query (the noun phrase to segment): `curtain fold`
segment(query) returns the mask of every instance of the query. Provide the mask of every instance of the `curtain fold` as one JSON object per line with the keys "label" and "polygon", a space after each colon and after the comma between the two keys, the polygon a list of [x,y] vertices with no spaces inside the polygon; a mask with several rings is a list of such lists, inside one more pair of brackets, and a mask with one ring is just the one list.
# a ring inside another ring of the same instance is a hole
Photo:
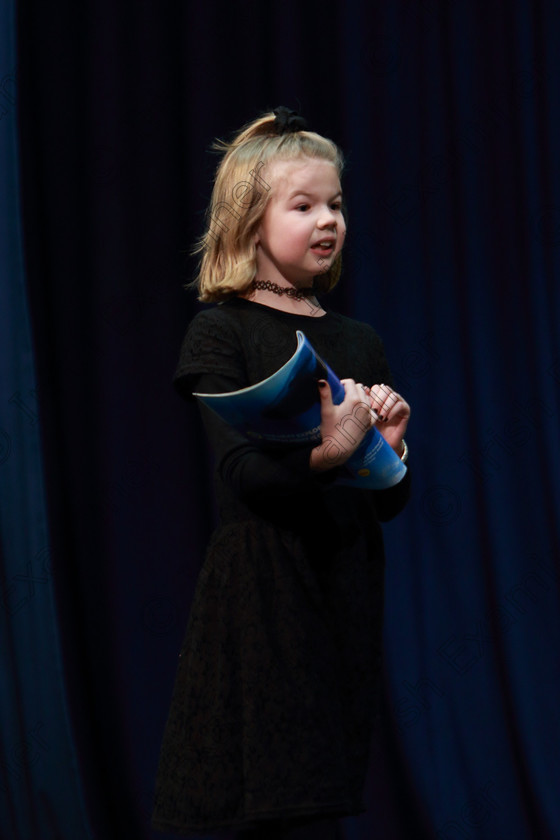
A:
{"label": "curtain fold", "polygon": [[15,3],[5,2],[0,10],[0,33],[2,62],[0,84],[0,168],[3,174],[3,188],[0,194],[0,264],[3,270],[0,285],[0,631],[0,701],[2,737],[0,747],[0,836],[17,840],[77,840],[91,837],[68,714],[53,585],[55,566],[50,545],[46,508],[40,432],[40,417],[24,268],[19,181],[17,110],[18,106],[15,13]]}

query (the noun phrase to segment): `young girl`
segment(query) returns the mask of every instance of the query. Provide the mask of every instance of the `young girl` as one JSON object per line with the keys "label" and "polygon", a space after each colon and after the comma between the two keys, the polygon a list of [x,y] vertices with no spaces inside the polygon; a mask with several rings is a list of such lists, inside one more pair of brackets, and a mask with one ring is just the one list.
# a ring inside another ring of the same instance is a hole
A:
{"label": "young girl", "polygon": [[343,158],[333,142],[310,131],[296,114],[282,107],[250,124],[228,145],[224,144],[209,211],[198,284],[200,301],[220,303],[194,317],[184,341],[175,382],[181,394],[231,392],[265,379],[289,359],[296,349],[296,329],[304,332],[317,352],[343,380],[346,397],[341,405],[333,405],[328,383],[319,381],[322,443],[269,450],[257,447],[206,408],[200,409],[215,453],[220,525],[213,534],[199,578],[183,647],[159,765],[153,825],[160,830],[199,835],[234,830],[236,838],[318,838],[328,840],[341,836],[337,817],[363,812],[362,796],[380,678],[384,558],[381,522],[394,517],[406,503],[409,487],[408,471],[397,486],[377,492],[339,485],[335,479],[367,430],[363,428],[351,443],[341,435],[340,421],[366,402],[372,421],[400,457],[406,458],[405,434],[410,407],[391,387],[391,376],[379,337],[371,327],[325,309],[317,296],[332,289],[339,277],[345,231],[340,180]]}

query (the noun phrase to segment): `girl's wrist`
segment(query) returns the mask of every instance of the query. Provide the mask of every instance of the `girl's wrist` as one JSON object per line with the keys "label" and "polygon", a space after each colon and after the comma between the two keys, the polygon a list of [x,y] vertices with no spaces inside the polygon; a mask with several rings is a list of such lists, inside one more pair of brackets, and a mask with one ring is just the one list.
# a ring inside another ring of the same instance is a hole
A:
{"label": "girl's wrist", "polygon": [[310,467],[313,472],[323,472],[331,468],[332,465],[327,464],[324,455],[325,449],[323,444],[319,444],[311,450],[310,457]]}

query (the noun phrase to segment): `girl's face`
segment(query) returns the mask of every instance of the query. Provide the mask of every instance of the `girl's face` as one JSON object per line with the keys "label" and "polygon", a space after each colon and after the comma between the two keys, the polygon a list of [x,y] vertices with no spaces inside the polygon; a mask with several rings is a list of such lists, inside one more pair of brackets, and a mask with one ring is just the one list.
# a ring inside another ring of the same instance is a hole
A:
{"label": "girl's face", "polygon": [[334,165],[326,160],[305,158],[300,160],[277,161],[267,166],[266,179],[274,189],[256,234],[257,256],[257,279],[275,282],[283,279],[296,287],[310,286],[313,276],[327,272],[342,249],[346,228],[342,213],[342,195],[340,182]]}

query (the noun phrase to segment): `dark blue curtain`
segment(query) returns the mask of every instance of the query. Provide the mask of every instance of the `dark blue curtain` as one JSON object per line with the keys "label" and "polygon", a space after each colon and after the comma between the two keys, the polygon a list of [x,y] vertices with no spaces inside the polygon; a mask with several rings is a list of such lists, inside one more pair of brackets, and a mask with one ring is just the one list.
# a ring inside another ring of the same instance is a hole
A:
{"label": "dark blue curtain", "polygon": [[[560,834],[559,687],[559,342],[560,172],[557,164],[560,8],[553,0],[404,0],[367,2],[173,3],[29,0],[18,8],[18,52],[0,68],[3,158],[16,172],[16,115],[21,173],[1,206],[10,249],[3,252],[1,445],[4,665],[2,762],[4,786],[2,837],[81,838],[91,823],[94,836],[150,838],[149,817],[157,756],[196,576],[213,520],[209,458],[195,410],[185,407],[172,392],[171,380],[183,332],[198,306],[182,288],[195,269],[187,251],[202,227],[215,160],[205,152],[214,137],[227,135],[270,105],[298,107],[314,128],[341,143],[349,158],[345,183],[350,218],[344,277],[329,305],[374,325],[383,337],[399,389],[414,407],[409,436],[415,495],[405,513],[387,527],[385,715],[373,749],[367,789],[368,814],[344,821],[346,840],[556,839]],[[33,602],[12,615],[10,585],[25,583]],[[21,205],[27,288],[25,298],[18,220]],[[40,466],[39,431],[43,448],[49,539]],[[34,801],[35,827],[16,816]],[[82,817],[79,788],[84,788],[88,818]],[[25,323],[30,306],[34,353]],[[9,17],[1,34],[10,45]]]}
{"label": "dark blue curtain", "polygon": [[0,8],[0,170],[3,176],[0,197],[0,534],[0,698],[1,728],[0,757],[0,837],[53,840],[64,837],[79,839],[91,837],[83,802],[80,776],[77,771],[75,746],[70,728],[53,588],[56,563],[51,548],[45,504],[45,487],[39,430],[41,413],[38,401],[23,259],[16,116],[18,105],[15,41],[14,3],[4,2]]}

